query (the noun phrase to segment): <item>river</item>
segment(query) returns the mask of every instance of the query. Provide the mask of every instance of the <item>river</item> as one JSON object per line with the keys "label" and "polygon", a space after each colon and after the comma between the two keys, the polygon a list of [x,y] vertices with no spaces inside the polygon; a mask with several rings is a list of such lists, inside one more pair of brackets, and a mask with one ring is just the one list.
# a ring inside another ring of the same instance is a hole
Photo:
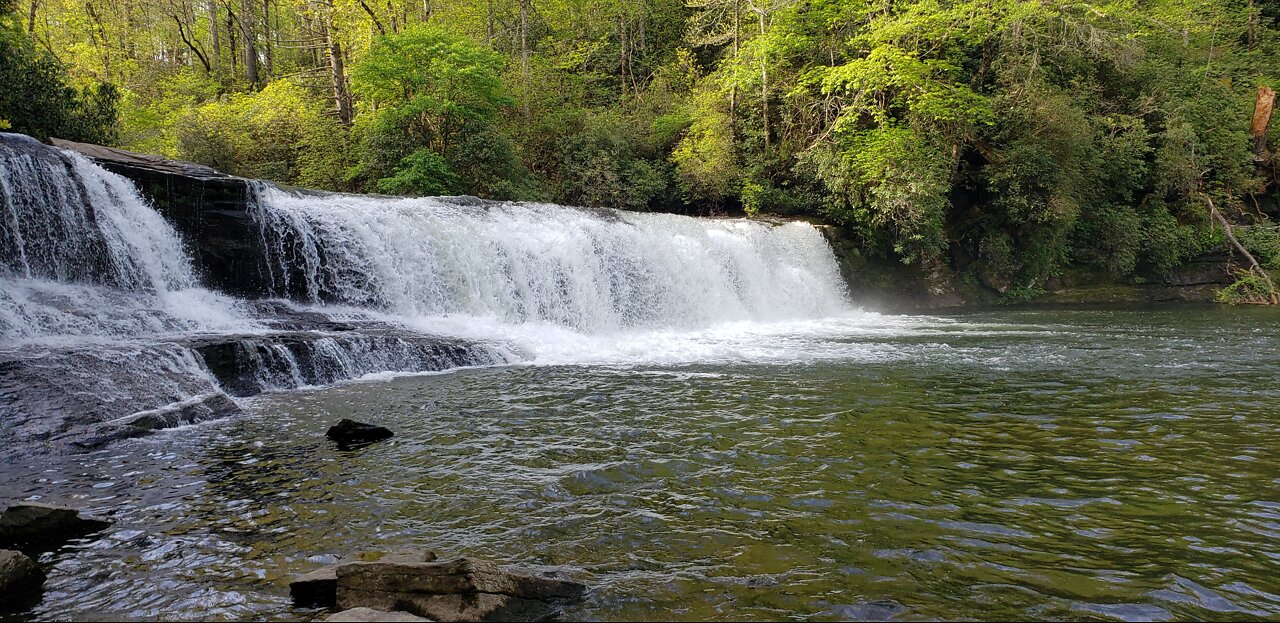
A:
{"label": "river", "polygon": [[[856,312],[807,321],[718,323],[698,331],[652,331],[560,337],[537,346],[527,362],[424,375],[376,376],[326,387],[269,393],[242,400],[246,415],[161,432],[85,454],[50,456],[33,465],[0,464],[0,486],[8,496],[64,500],[116,521],[105,534],[45,556],[51,567],[42,603],[6,617],[44,619],[308,619],[321,613],[290,607],[287,579],[351,551],[423,547],[531,566],[556,566],[594,586],[587,601],[566,611],[569,620],[1100,619],[1277,619],[1280,609],[1280,312],[1263,308],[1178,307],[1098,310],[998,310],[939,316],[892,316]],[[352,451],[338,450],[323,438],[325,428],[343,416],[375,422],[397,430],[395,439]]]}

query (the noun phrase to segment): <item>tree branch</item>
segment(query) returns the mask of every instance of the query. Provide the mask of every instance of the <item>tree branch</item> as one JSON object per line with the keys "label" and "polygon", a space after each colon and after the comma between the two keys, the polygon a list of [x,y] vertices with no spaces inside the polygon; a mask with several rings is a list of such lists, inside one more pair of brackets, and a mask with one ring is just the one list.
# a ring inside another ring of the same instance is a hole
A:
{"label": "tree branch", "polygon": [[1254,257],[1238,240],[1235,236],[1231,224],[1217,209],[1209,196],[1202,192],[1197,192],[1198,196],[1202,198],[1209,206],[1211,217],[1219,223],[1223,228],[1225,236],[1234,249],[1244,256],[1250,265],[1252,271],[1256,273],[1265,283],[1268,287],[1269,301],[1271,305],[1280,305],[1280,292],[1277,291],[1276,286],[1269,275],[1259,264]]}

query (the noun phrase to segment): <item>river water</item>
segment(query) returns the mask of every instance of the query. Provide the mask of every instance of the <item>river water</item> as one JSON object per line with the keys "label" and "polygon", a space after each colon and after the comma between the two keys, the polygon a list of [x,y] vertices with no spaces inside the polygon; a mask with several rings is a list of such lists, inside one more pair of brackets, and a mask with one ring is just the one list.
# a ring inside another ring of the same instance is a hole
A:
{"label": "river water", "polygon": [[[599,335],[542,347],[525,363],[431,375],[379,378],[247,399],[247,416],[176,429],[83,455],[49,456],[38,465],[0,465],[0,496],[67,502],[114,519],[109,531],[54,553],[43,602],[7,617],[45,619],[308,619],[323,613],[290,607],[287,579],[348,552],[420,547],[526,565],[557,567],[594,586],[588,601],[565,612],[570,620],[1095,619],[1280,619],[1280,313],[1260,308],[1193,307],[1155,309],[995,311],[943,316],[885,316],[855,312],[825,320],[717,325],[699,332]],[[384,424],[398,431],[395,439],[352,451],[339,451],[323,438],[324,429],[343,416]]]}

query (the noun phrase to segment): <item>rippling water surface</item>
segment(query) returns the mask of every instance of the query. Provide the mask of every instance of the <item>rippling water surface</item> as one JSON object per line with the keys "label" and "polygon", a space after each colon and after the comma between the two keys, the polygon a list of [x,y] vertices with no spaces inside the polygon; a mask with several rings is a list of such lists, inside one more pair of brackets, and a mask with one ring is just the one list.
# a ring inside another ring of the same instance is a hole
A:
{"label": "rippling water surface", "polygon": [[[557,565],[596,587],[587,602],[566,612],[575,620],[682,619],[1277,619],[1280,613],[1280,316],[1273,309],[1216,309],[992,312],[957,316],[866,319],[861,330],[806,328],[738,341],[708,357],[663,356],[693,350],[677,340],[639,341],[652,351],[617,363],[541,364],[379,380],[257,398],[248,417],[172,431],[86,455],[47,458],[40,466],[0,465],[0,497],[67,501],[115,519],[109,532],[44,557],[52,566],[43,602],[14,618],[300,619],[321,614],[288,605],[287,578],[352,551],[422,546],[527,565]],[[398,431],[393,441],[339,452],[322,438],[325,428],[342,416],[382,423]]]}

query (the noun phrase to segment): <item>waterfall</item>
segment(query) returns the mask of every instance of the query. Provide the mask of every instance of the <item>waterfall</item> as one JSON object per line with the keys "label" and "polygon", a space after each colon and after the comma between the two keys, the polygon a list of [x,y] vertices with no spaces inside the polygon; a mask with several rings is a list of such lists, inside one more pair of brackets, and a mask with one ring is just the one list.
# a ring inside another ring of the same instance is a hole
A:
{"label": "waterfall", "polygon": [[63,337],[142,336],[201,329],[222,329],[245,324],[232,301],[200,287],[182,243],[173,227],[143,200],[129,180],[105,170],[78,154],[52,149],[21,135],[8,135],[0,144],[0,307],[0,336],[4,341]]}
{"label": "waterfall", "polygon": [[415,199],[297,191],[247,180],[249,205],[218,204],[220,243],[244,230],[237,252],[234,269],[252,272],[234,296],[207,288],[193,258],[203,240],[184,240],[178,231],[200,237],[204,221],[192,204],[162,216],[130,181],[73,152],[53,148],[19,135],[0,134],[0,424],[0,439],[88,447],[151,430],[235,413],[237,398],[388,373],[416,373],[513,363],[558,364],[779,360],[776,354],[801,352],[787,332],[818,319],[847,315],[849,309],[831,250],[817,230],[805,223],[770,224],[740,219],[710,219],[451,197]]}
{"label": "waterfall", "polygon": [[299,291],[312,303],[333,303],[379,310],[402,317],[482,317],[509,324],[550,324],[589,334],[648,329],[697,329],[722,321],[803,319],[835,315],[847,309],[835,261],[825,240],[812,226],[802,223],[775,225],[740,219],[701,219],[675,215],[580,209],[543,204],[486,202],[464,198],[396,198],[286,191],[264,184],[257,185],[257,217],[269,253],[274,285],[278,292]]}

